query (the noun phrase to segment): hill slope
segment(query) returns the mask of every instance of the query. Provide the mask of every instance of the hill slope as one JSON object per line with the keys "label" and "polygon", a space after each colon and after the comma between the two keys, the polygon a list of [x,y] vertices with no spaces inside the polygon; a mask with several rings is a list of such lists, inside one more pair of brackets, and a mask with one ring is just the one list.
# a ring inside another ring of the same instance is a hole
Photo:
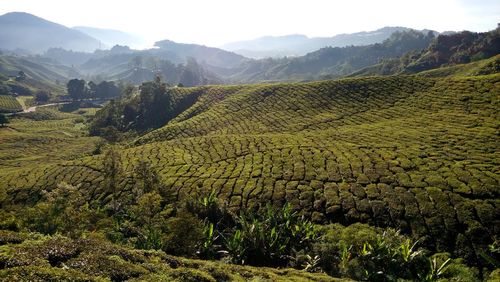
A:
{"label": "hill slope", "polygon": [[272,59],[254,60],[243,63],[239,66],[226,71],[212,70],[220,75],[235,83],[267,81],[284,81],[313,80],[342,77],[355,71],[377,63],[384,59],[397,58],[410,51],[425,49],[434,38],[434,33],[424,34],[418,31],[394,32],[390,38],[381,43],[364,46],[334,47],[323,48],[300,57],[292,58]]}
{"label": "hill slope", "polygon": [[[473,262],[477,256],[475,249],[485,247],[500,230],[499,195],[498,113],[500,74],[487,76],[439,79],[410,76],[354,79],[309,83],[189,88],[174,90],[177,97],[192,96],[190,107],[164,126],[141,137],[133,145],[121,152],[127,174],[118,185],[127,194],[134,180],[131,172],[140,160],[147,160],[158,170],[167,188],[175,190],[178,198],[186,198],[196,192],[203,194],[212,190],[233,209],[257,208],[268,201],[280,205],[288,201],[296,209],[316,222],[339,222],[344,223],[365,222],[379,226],[394,226],[419,238],[431,249],[451,252]],[[76,185],[80,184],[89,197],[99,197],[98,183],[102,180],[102,155],[65,162],[61,162],[0,173],[3,180],[0,186],[7,194],[6,203],[24,203],[34,201],[43,190],[63,181]]]}
{"label": "hill slope", "polygon": [[161,50],[170,52],[174,53],[181,58],[185,59],[191,57],[201,62],[201,63],[210,65],[215,67],[219,67],[228,68],[236,66],[248,60],[248,59],[240,55],[231,52],[216,48],[195,44],[190,44],[178,43],[168,40],[155,42],[155,46],[159,47]]}
{"label": "hill slope", "polygon": [[0,16],[0,49],[15,50],[20,49],[35,53],[41,53],[52,47],[59,47],[70,50],[81,51],[93,51],[100,48],[101,43],[97,40],[79,31],[68,28],[62,25],[51,22],[27,13],[13,12]]}
{"label": "hill slope", "polygon": [[[351,76],[383,75],[404,74],[409,74],[432,70],[437,75],[442,76],[445,74],[451,75],[463,68],[462,74],[470,73],[471,68],[478,68],[486,61],[480,61],[500,55],[500,27],[495,30],[482,33],[475,33],[467,31],[445,35],[439,35],[425,50],[409,52],[400,58],[386,60],[378,64],[363,69],[353,73]],[[492,64],[489,70],[477,70],[480,74],[497,73],[498,69],[493,62],[487,62]],[[442,67],[448,67],[446,70],[438,71]],[[473,62],[475,64],[467,65],[463,65]],[[451,67],[456,65],[461,65],[463,66]]]}

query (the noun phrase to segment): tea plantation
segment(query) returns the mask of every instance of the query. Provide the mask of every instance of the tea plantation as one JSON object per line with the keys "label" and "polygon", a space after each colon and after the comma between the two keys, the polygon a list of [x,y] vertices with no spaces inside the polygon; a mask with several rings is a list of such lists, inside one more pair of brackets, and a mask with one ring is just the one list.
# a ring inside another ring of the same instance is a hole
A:
{"label": "tea plantation", "polygon": [[8,95],[0,95],[0,113],[5,112],[13,112],[22,110],[22,108],[21,104],[17,101],[15,97]]}
{"label": "tea plantation", "polygon": [[[340,223],[346,225],[360,222],[380,227],[394,227],[413,237],[433,252],[448,252],[472,264],[477,264],[486,248],[495,241],[500,233],[500,158],[499,145],[500,73],[482,76],[437,78],[418,76],[398,76],[355,78],[307,83],[269,84],[234,86],[212,86],[173,89],[175,101],[183,101],[182,111],[164,126],[136,138],[118,151],[124,174],[116,180],[121,196],[133,192],[137,165],[145,161],[157,171],[165,190],[173,191],[177,201],[189,200],[198,195],[207,195],[211,192],[232,211],[262,209],[268,202],[278,207],[287,204],[316,224]],[[0,136],[11,147],[1,150],[0,185],[3,207],[38,203],[45,189],[49,191],[62,182],[77,186],[88,199],[100,199],[107,196],[100,186],[105,180],[104,154],[90,155],[97,137],[72,138],[76,131],[75,114],[52,113],[52,119],[40,121],[22,119],[15,124],[18,131]],[[24,128],[36,127],[36,137],[29,137],[24,145],[15,145]],[[68,151],[74,154],[74,158],[68,158]]]}

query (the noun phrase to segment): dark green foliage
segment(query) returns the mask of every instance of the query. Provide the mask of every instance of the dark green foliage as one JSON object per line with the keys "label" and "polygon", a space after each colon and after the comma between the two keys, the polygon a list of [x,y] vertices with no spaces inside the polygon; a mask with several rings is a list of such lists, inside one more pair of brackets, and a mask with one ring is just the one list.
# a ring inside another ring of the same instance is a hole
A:
{"label": "dark green foliage", "polygon": [[9,87],[2,82],[4,81],[0,81],[0,95],[9,95],[10,93],[10,87]]}
{"label": "dark green foliage", "polygon": [[203,228],[203,223],[198,218],[191,214],[182,212],[177,215],[178,216],[172,218],[167,221],[167,225],[168,233],[166,233],[164,250],[168,253],[190,257],[194,256],[199,245],[202,241],[204,237]]}
{"label": "dark green foliage", "polygon": [[35,93],[35,98],[34,98],[37,103],[45,103],[49,101],[51,95],[50,92],[44,90],[40,90]]}
{"label": "dark green foliage", "polygon": [[103,81],[96,85],[93,81],[89,81],[87,84],[87,96],[90,98],[96,98],[100,99],[115,98],[119,96],[120,94],[120,89],[116,86],[114,82],[110,81]]}
{"label": "dark green foliage", "polygon": [[156,77],[154,81],[143,83],[140,87],[139,102],[138,115],[136,121],[138,131],[139,130],[144,130],[158,127],[166,123],[171,117],[171,98],[165,83],[161,82],[160,77]]}
{"label": "dark green foliage", "polygon": [[70,97],[74,100],[80,100],[86,98],[87,98],[86,82],[82,79],[72,79],[68,81],[67,86],[67,92]]}
{"label": "dark green foliage", "polygon": [[[364,75],[388,75],[402,73],[416,73],[428,70],[434,69],[438,72],[440,67],[461,64],[466,64],[472,62],[489,58],[500,54],[500,29],[498,28],[489,32],[481,33],[475,33],[467,31],[445,35],[440,35],[424,50],[418,52],[414,51],[409,52],[397,59],[386,60],[377,65],[369,67],[353,74],[353,76]],[[489,74],[498,73],[498,64],[495,60],[491,65],[486,66],[476,74]],[[448,69],[452,75],[455,72],[451,69]]]}
{"label": "dark green foliage", "polygon": [[33,94],[32,90],[23,83],[16,82],[12,81],[10,81],[5,84],[10,88],[10,93],[25,96],[29,96],[33,95]]}
{"label": "dark green foliage", "polygon": [[438,254],[430,257],[427,251],[419,247],[420,243],[413,241],[400,233],[390,229],[380,229],[361,224],[355,224],[345,227],[338,225],[323,226],[321,237],[314,243],[313,250],[321,258],[319,264],[327,273],[336,276],[349,277],[356,280],[369,281],[401,281],[401,279],[415,281],[437,281],[441,279],[461,279],[467,277],[467,279],[458,281],[478,281],[477,271],[464,265],[462,261],[450,259],[448,254]]}
{"label": "dark green foliage", "polygon": [[34,206],[27,208],[23,211],[20,218],[23,226],[31,230],[46,234],[53,234],[58,231],[71,236],[76,237],[80,235],[88,226],[93,215],[89,207],[87,202],[78,186],[73,186],[65,183],[61,183],[54,189],[50,191],[42,191],[42,200]]}
{"label": "dark green foliage", "polygon": [[116,150],[114,148],[110,148],[105,154],[103,159],[104,191],[105,192],[104,196],[111,195],[111,208],[113,213],[115,214],[121,210],[122,204],[119,198],[119,185],[120,179],[123,175],[120,153]]}
{"label": "dark green foliage", "polygon": [[97,135],[108,136],[111,127],[118,131],[135,130],[140,132],[159,127],[163,125],[173,117],[172,106],[171,107],[172,99],[170,89],[167,88],[166,84],[161,81],[158,75],[155,80],[151,82],[145,82],[139,88],[140,92],[138,96],[119,101],[112,101],[101,110],[96,116],[91,125],[91,134]]}
{"label": "dark green foliage", "polygon": [[3,114],[0,114],[0,126],[2,127],[9,123],[9,119]]}
{"label": "dark green foliage", "polygon": [[316,238],[316,233],[314,225],[309,221],[303,219],[295,212],[293,212],[290,205],[286,205],[281,209],[276,209],[267,205],[262,214],[244,213],[238,217],[237,225],[234,232],[228,236],[225,244],[232,259],[236,263],[241,263],[253,265],[268,266],[284,266],[290,263],[290,259],[295,257],[295,253],[300,250],[307,250],[309,246]]}
{"label": "dark green foliage", "polygon": [[24,71],[19,71],[15,79],[15,80],[21,82],[19,81],[23,81],[27,79],[27,76]]}
{"label": "dark green foliage", "polygon": [[71,79],[67,84],[67,93],[73,100],[92,99],[96,98],[101,99],[117,98],[120,94],[120,89],[116,86],[114,82],[102,81],[98,84],[97,84],[92,81],[87,82],[82,79]]}

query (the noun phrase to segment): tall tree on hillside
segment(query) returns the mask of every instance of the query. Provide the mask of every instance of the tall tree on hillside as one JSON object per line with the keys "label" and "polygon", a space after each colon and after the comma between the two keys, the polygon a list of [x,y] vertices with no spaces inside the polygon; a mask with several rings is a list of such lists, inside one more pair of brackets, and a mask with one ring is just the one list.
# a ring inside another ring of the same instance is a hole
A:
{"label": "tall tree on hillside", "polygon": [[171,110],[171,97],[170,92],[167,88],[165,83],[161,81],[160,76],[156,76],[155,80],[151,82],[145,82],[140,87],[140,91],[139,114],[137,124],[139,130],[144,130],[150,128],[158,127],[164,124],[170,118]]}
{"label": "tall tree on hillside", "polygon": [[74,100],[80,100],[86,97],[86,84],[85,80],[81,79],[82,80],[76,79],[71,79],[67,84],[67,91],[69,96]]}
{"label": "tall tree on hillside", "polygon": [[112,210],[115,214],[119,211],[120,207],[120,203],[118,199],[119,195],[118,191],[119,183],[123,176],[122,171],[121,156],[114,148],[110,148],[106,153],[103,159],[103,164],[104,184],[106,192],[111,196],[111,206]]}

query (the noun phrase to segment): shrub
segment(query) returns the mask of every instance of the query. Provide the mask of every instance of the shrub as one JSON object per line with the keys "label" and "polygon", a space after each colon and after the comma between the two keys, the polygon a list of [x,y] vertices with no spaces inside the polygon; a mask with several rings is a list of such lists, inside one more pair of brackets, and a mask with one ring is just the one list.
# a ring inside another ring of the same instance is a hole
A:
{"label": "shrub", "polygon": [[204,236],[203,231],[203,223],[192,214],[185,212],[180,212],[177,216],[172,218],[167,221],[167,231],[163,248],[166,252],[171,254],[192,257],[194,256],[198,247]]}
{"label": "shrub", "polygon": [[314,225],[309,221],[304,219],[295,212],[293,212],[290,205],[286,204],[282,209],[276,209],[270,205],[267,205],[263,213],[244,213],[238,217],[238,221],[237,226],[233,234],[229,236],[225,244],[233,262],[261,266],[283,266],[288,264],[295,255],[297,251],[307,249],[311,243],[316,239],[317,234]]}
{"label": "shrub", "polygon": [[49,101],[51,96],[50,92],[49,92],[45,90],[40,90],[35,93],[35,101],[38,103],[44,103]]}

